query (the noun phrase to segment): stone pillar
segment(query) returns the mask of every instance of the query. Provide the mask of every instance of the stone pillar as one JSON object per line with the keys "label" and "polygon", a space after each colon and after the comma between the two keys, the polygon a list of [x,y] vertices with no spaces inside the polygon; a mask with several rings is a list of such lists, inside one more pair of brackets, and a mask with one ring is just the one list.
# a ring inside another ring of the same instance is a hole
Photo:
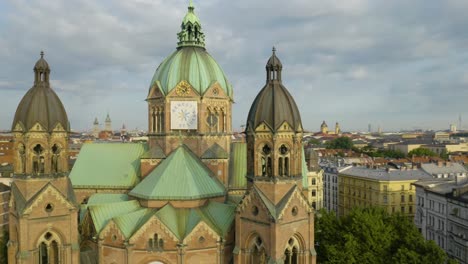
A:
{"label": "stone pillar", "polygon": [[225,263],[224,262],[224,254],[225,242],[221,236],[217,242],[218,263],[221,264]]}
{"label": "stone pillar", "polygon": [[127,257],[126,260],[126,264],[132,264],[131,258],[132,260],[133,254],[134,244],[129,244],[127,240],[124,244],[126,248],[126,253]]}
{"label": "stone pillar", "polygon": [[185,260],[186,246],[188,245],[181,243],[179,243],[178,245],[177,243],[178,260],[178,264],[185,264]]}

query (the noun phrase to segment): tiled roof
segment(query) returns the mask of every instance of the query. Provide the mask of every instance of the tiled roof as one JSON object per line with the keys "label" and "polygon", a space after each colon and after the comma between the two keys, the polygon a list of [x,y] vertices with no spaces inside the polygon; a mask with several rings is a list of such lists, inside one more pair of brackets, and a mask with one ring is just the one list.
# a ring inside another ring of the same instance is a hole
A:
{"label": "tiled roof", "polygon": [[144,199],[157,200],[189,200],[222,196],[225,195],[225,189],[221,182],[215,177],[210,169],[206,167],[190,149],[186,145],[181,145],[164,160],[128,194],[132,196]]}
{"label": "tiled roof", "polygon": [[73,184],[74,188],[104,188],[108,189],[117,188],[132,188],[138,182],[140,175],[140,163],[139,159],[141,155],[147,151],[147,145],[138,143],[103,143],[95,144],[84,144],[81,150],[77,160],[70,174],[70,178]]}
{"label": "tiled roof", "polygon": [[428,173],[433,175],[442,174],[464,173],[468,173],[465,167],[461,164],[457,163],[448,163],[450,164],[444,163],[443,165],[439,166],[438,164],[434,163],[424,163],[426,164],[421,164],[421,169]]}
{"label": "tiled roof", "polygon": [[340,172],[340,174],[370,179],[374,180],[389,181],[401,181],[412,180],[429,179],[433,177],[420,169],[412,170],[414,169],[402,170],[395,170],[375,169],[363,167],[355,167],[351,166],[346,169]]}

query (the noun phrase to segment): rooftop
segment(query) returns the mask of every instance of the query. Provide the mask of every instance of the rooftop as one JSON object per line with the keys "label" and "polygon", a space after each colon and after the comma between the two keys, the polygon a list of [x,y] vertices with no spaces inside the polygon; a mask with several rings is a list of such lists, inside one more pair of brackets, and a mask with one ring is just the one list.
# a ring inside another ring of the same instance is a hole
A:
{"label": "rooftop", "polygon": [[381,181],[405,181],[425,179],[432,179],[432,176],[423,171],[419,169],[398,170],[386,169],[376,169],[364,167],[349,167],[339,173],[341,174],[374,180]]}

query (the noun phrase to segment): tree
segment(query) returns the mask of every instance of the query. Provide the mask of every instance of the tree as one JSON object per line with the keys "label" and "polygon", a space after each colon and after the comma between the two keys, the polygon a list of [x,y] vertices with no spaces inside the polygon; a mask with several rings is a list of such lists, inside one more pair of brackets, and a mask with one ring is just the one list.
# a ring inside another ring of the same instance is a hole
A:
{"label": "tree", "polygon": [[5,230],[4,230],[0,238],[0,263],[8,263],[7,243],[9,239],[9,233]]}
{"label": "tree", "polygon": [[438,156],[436,153],[428,149],[421,147],[411,150],[408,154],[408,157],[412,157],[413,155],[418,157],[429,156],[431,157]]}
{"label": "tree", "polygon": [[449,158],[449,154],[445,149],[443,150],[442,150],[440,154],[440,158],[445,159],[443,160],[448,160]]}
{"label": "tree", "polygon": [[444,263],[449,260],[444,251],[437,246],[433,241],[426,241],[419,232],[412,222],[405,216],[397,214],[388,214],[384,209],[376,207],[369,208],[356,208],[351,211],[349,215],[338,219],[334,213],[329,213],[324,210],[319,211],[317,215],[315,227],[318,257],[317,263],[413,263],[417,264],[421,263]]}
{"label": "tree", "polygon": [[343,136],[342,136],[327,142],[326,144],[326,148],[329,149],[344,149],[349,150],[353,148],[353,144],[351,139],[349,137]]}
{"label": "tree", "polygon": [[308,141],[308,144],[313,145],[320,145],[320,141],[318,139],[314,138],[310,138]]}

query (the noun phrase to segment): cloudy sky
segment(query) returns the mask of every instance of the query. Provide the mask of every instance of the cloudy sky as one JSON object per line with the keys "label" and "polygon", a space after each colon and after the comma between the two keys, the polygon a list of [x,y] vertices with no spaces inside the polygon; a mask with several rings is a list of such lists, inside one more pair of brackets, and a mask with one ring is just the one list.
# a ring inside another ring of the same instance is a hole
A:
{"label": "cloudy sky", "polygon": [[[445,129],[461,115],[463,128],[468,128],[468,1],[464,0],[340,0],[195,0],[196,12],[201,19],[206,37],[206,48],[222,67],[234,88],[233,125],[238,131],[244,123],[250,106],[256,94],[265,84],[265,64],[274,45],[283,64],[283,82],[296,99],[306,129],[317,131],[323,119],[332,127],[337,120],[344,130],[366,130],[370,122],[375,131],[379,125],[385,130],[415,129]],[[42,49],[52,69],[51,83],[65,105],[73,130],[90,129],[95,116],[102,122],[109,111],[115,128],[125,123],[130,128],[147,129],[145,99],[150,81],[159,63],[175,49],[181,20],[185,14],[188,0],[3,0],[0,4],[0,129],[9,129],[18,103],[27,90],[32,86],[33,76],[32,69]]]}

